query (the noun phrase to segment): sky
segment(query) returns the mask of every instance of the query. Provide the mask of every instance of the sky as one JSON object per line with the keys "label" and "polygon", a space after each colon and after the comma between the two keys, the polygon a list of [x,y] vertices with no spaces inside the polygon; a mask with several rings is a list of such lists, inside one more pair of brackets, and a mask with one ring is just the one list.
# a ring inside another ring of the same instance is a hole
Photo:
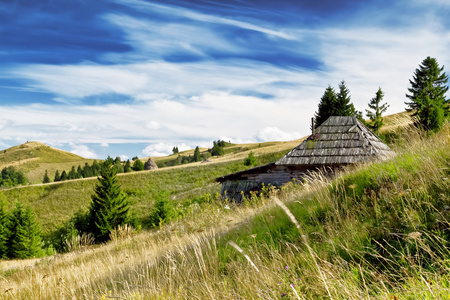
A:
{"label": "sky", "polygon": [[0,150],[30,141],[36,141],[89,158],[103,159],[107,156],[129,158],[168,155],[176,145],[180,151],[199,147],[211,147],[213,141],[218,139],[239,143],[294,140],[309,134],[311,121],[321,97],[329,84],[336,89],[344,79],[357,110],[364,111],[380,86],[384,92],[384,101],[390,104],[387,114],[405,111],[406,92],[415,70],[427,56],[434,57],[447,73],[450,65],[450,2],[446,0],[429,1],[425,0],[392,1],[386,0],[197,0],[190,1],[178,0],[151,1],[147,0],[1,0],[0,5]]}

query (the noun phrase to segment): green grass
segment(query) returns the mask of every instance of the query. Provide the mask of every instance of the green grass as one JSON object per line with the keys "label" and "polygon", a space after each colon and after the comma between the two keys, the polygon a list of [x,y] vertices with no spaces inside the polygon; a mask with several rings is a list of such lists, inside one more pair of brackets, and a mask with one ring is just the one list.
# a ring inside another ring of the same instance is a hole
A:
{"label": "green grass", "polygon": [[[220,192],[220,185],[215,183],[214,179],[227,174],[240,171],[249,168],[243,164],[243,160],[236,160],[227,162],[196,164],[170,168],[164,168],[152,171],[135,172],[119,175],[119,181],[123,191],[127,194],[132,205],[132,209],[146,228],[147,218],[159,192],[165,191],[171,194],[174,201],[181,204],[194,198],[206,194],[212,194]],[[87,210],[97,179],[91,178],[80,180],[74,180],[46,185],[27,186],[5,190],[0,190],[0,197],[4,197],[11,209],[15,202],[20,202],[24,205],[30,205],[35,213],[44,233],[49,234],[54,231],[73,216],[77,210]],[[275,160],[285,154],[285,151],[261,155],[258,161],[262,164]]]}
{"label": "green grass", "polygon": [[[31,297],[50,299],[96,299],[100,298],[153,299],[449,299],[450,291],[450,149],[450,126],[446,125],[443,131],[435,135],[413,134],[397,148],[397,156],[388,161],[350,168],[332,181],[319,177],[303,186],[291,184],[279,190],[268,189],[261,197],[254,196],[243,205],[221,202],[207,195],[218,189],[209,179],[243,169],[242,160],[220,164],[209,164],[138,173],[119,177],[123,185],[133,199],[135,207],[145,211],[147,198],[153,198],[158,190],[164,189],[172,193],[173,200],[184,205],[188,210],[186,214],[154,230],[142,232],[130,238],[91,248],[84,252],[76,252],[41,260],[32,268],[4,268],[2,286],[13,291],[4,294],[5,299],[27,299]],[[288,207],[288,212],[275,203],[275,198],[281,200]],[[292,213],[299,227],[295,225],[288,213]],[[260,164],[269,159],[269,155],[264,158],[260,157]],[[230,240],[242,249],[242,254]]]}
{"label": "green grass", "polygon": [[56,149],[41,143],[35,142],[29,142],[4,150],[0,151],[0,168],[12,165],[18,170],[22,171],[31,183],[41,183],[46,169],[50,178],[53,179],[56,170],[68,172],[71,168],[73,166],[77,167],[79,165],[84,166],[85,163],[92,164],[93,160],[91,159],[86,159],[71,153]]}

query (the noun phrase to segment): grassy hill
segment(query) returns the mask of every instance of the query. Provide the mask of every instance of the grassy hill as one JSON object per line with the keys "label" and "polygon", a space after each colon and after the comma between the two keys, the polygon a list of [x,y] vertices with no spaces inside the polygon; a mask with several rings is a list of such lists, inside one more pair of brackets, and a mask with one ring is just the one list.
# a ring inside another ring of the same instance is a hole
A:
{"label": "grassy hill", "polygon": [[[211,200],[191,204],[185,217],[167,224],[156,230],[142,232],[132,237],[82,251],[36,260],[2,261],[3,276],[0,280],[5,299],[29,299],[35,297],[49,299],[240,299],[447,299],[450,291],[448,274],[450,253],[447,248],[449,219],[447,207],[450,203],[450,154],[448,148],[450,129],[448,125],[440,134],[425,138],[413,132],[405,133],[406,146],[398,149],[398,156],[386,162],[362,166],[349,170],[332,183],[320,178],[306,186],[289,186],[277,193],[273,193],[242,206],[236,206]],[[182,193],[202,194],[204,190],[190,191],[188,182],[184,188],[181,180],[174,180],[169,186]],[[298,227],[275,202],[276,198],[281,200],[293,215]],[[189,169],[197,176],[194,166],[167,169],[179,171]],[[152,172],[138,174],[144,177]]]}
{"label": "grassy hill", "polygon": [[77,155],[51,147],[42,143],[36,142],[29,142],[4,150],[0,151],[0,169],[10,166],[14,166],[17,170],[21,170],[26,176],[30,182],[35,183],[42,182],[45,170],[48,170],[48,173],[51,179],[57,170],[64,170],[69,171],[72,166],[84,165],[86,163],[91,164],[93,160],[83,158]]}
{"label": "grassy hill", "polygon": [[[152,199],[161,188],[169,190],[177,207],[185,212],[181,217],[154,230],[146,231],[99,246],[36,260],[2,261],[0,283],[5,299],[291,299],[447,299],[450,294],[450,253],[449,249],[450,235],[450,150],[450,124],[440,132],[429,137],[411,129],[396,128],[395,136],[401,139],[396,148],[397,156],[388,161],[349,168],[332,182],[319,176],[306,185],[288,185],[280,191],[267,191],[262,197],[254,197],[244,205],[225,203],[213,198],[219,187],[210,180],[215,177],[244,168],[241,159],[203,164],[195,164],[120,176],[122,186],[144,219],[152,204]],[[94,180],[77,181],[2,191],[7,199],[21,197],[42,212],[51,198],[56,202],[46,217],[54,219],[59,198],[72,202],[59,202],[59,207],[86,205]],[[272,161],[284,151],[259,155],[260,163]],[[78,194],[85,194],[85,198],[76,198]],[[61,213],[60,222],[66,217]]]}

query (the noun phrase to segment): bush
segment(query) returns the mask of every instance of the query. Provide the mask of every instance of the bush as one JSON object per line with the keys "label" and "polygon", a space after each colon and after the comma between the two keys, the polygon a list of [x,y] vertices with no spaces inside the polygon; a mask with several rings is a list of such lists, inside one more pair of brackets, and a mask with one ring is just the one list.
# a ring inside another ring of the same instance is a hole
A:
{"label": "bush", "polygon": [[249,166],[253,166],[257,165],[257,159],[254,155],[253,152],[251,152],[247,155],[249,156],[244,160],[244,165]]}
{"label": "bush", "polygon": [[169,198],[169,192],[163,191],[158,194],[155,204],[149,217],[149,222],[151,227],[158,227],[164,223],[169,221],[175,217],[175,210],[172,203]]}

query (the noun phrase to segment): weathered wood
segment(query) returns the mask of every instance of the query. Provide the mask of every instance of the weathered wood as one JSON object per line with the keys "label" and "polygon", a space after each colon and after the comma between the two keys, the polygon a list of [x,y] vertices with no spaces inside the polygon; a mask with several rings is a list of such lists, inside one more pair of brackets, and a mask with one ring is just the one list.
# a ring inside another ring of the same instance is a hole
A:
{"label": "weathered wood", "polygon": [[312,135],[276,162],[218,178],[215,180],[222,183],[222,195],[226,192],[229,199],[242,200],[242,194],[247,194],[251,191],[260,188],[261,184],[279,186],[295,179],[301,181],[306,175],[319,169],[327,169],[330,175],[335,169],[350,164],[367,162],[379,159],[385,159],[394,155],[393,151],[355,117],[348,117],[338,116],[331,117],[318,127]]}

